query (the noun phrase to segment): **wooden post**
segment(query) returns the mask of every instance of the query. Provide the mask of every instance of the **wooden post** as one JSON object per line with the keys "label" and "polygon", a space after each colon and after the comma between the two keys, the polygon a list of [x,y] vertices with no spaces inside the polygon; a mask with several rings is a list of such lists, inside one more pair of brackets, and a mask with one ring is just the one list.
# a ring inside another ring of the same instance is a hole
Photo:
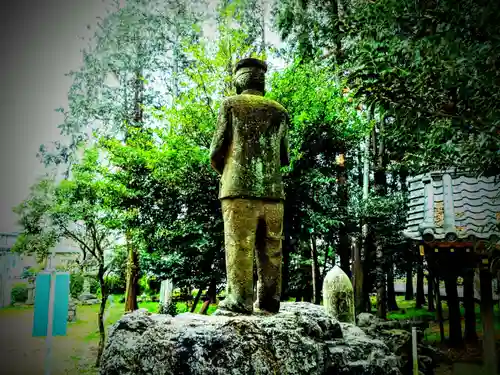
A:
{"label": "wooden post", "polygon": [[50,287],[49,291],[48,314],[48,323],[47,334],[45,343],[46,345],[45,368],[44,375],[51,375],[52,355],[53,324],[54,306],[56,273],[55,269],[50,269]]}
{"label": "wooden post", "polygon": [[427,282],[428,292],[427,301],[428,311],[430,312],[434,312],[435,310],[435,299],[434,295],[435,291],[434,290],[433,275],[431,270],[430,267],[428,271]]}
{"label": "wooden post", "polygon": [[466,342],[473,342],[477,341],[476,326],[476,321],[474,291],[474,268],[470,268],[465,270],[464,280],[463,285],[463,297],[465,313],[464,315],[465,321],[465,325],[464,338]]}
{"label": "wooden post", "polygon": [[418,364],[417,335],[417,332],[416,327],[412,327],[412,348],[413,368],[413,375],[419,375]]}
{"label": "wooden post", "polygon": [[436,300],[437,310],[437,316],[439,323],[440,333],[440,337],[441,343],[443,343],[445,339],[443,317],[441,298],[440,288],[439,281],[439,275],[438,277],[436,273],[436,276],[434,280]]}
{"label": "wooden post", "polygon": [[481,306],[481,315],[483,327],[483,357],[485,374],[492,375],[496,374],[497,367],[497,363],[495,341],[494,312],[493,314],[492,282],[492,277],[490,272],[487,268],[480,271]]}

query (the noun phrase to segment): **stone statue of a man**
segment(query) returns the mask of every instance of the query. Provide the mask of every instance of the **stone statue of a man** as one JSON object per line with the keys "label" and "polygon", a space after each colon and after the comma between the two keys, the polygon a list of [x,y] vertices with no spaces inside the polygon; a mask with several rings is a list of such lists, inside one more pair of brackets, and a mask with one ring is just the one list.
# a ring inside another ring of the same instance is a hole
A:
{"label": "stone statue of a man", "polygon": [[[220,303],[219,308],[240,313],[252,313],[253,309],[271,313],[278,313],[280,304],[281,284],[283,213],[284,190],[280,168],[289,163],[287,138],[288,116],[286,111],[279,103],[264,97],[266,63],[260,60],[249,58],[238,62],[235,68],[234,83],[238,95],[226,98],[220,106],[217,127],[211,146],[211,165],[221,175],[219,197],[221,201],[224,222],[227,280],[227,289],[226,298]],[[254,253],[256,258],[258,280],[257,285],[257,298],[253,306],[253,275]]]}

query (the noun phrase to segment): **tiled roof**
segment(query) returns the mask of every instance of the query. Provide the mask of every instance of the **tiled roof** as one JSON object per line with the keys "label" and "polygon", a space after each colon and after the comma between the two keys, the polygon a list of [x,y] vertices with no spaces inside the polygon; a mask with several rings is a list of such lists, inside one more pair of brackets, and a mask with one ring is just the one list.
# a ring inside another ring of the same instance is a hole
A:
{"label": "tiled roof", "polygon": [[455,235],[459,240],[474,236],[479,239],[491,239],[493,235],[500,237],[499,225],[500,219],[500,183],[499,179],[482,177],[478,178],[462,173],[444,171],[422,174],[409,179],[409,208],[406,228],[403,235],[414,240],[420,240],[424,237],[434,238],[436,240],[453,240]]}

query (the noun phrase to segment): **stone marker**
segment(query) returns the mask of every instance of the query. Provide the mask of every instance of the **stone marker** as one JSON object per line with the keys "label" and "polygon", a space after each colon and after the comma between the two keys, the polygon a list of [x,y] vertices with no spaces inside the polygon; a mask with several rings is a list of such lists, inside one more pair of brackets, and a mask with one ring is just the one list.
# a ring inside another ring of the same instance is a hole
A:
{"label": "stone marker", "polygon": [[82,293],[78,296],[78,299],[81,304],[88,305],[98,304],[101,302],[97,297],[96,295],[91,293],[90,290],[90,284],[88,280],[89,275],[84,278]]}
{"label": "stone marker", "polygon": [[68,306],[68,322],[75,322],[77,319],[76,312],[77,308],[77,304],[72,300],[70,299]]}
{"label": "stone marker", "polygon": [[34,281],[30,280],[29,280],[27,288],[28,294],[27,300],[26,303],[28,305],[33,305],[34,303],[34,299],[35,293],[34,295],[35,287]]}
{"label": "stone marker", "polygon": [[[219,304],[219,308],[238,313],[251,314],[254,309],[276,314],[279,310],[281,290],[282,241],[284,201],[285,197],[280,168],[289,164],[287,134],[289,118],[287,112],[279,103],[264,97],[266,63],[258,59],[248,58],[238,62],[235,68],[234,79],[237,95],[226,98],[222,103],[219,112],[216,131],[211,144],[211,166],[221,175],[219,197],[221,201],[224,223],[226,260],[227,286],[226,298]],[[254,304],[253,292],[253,277],[254,252],[256,254],[257,276],[257,296]]]}
{"label": "stone marker", "polygon": [[354,293],[351,281],[344,271],[336,265],[326,274],[323,284],[323,305],[327,313],[328,314],[341,322],[351,323],[355,324],[354,297]]}
{"label": "stone marker", "polygon": [[159,308],[158,312],[162,314],[169,314],[170,311],[171,313],[172,296],[173,288],[173,283],[171,279],[166,279],[168,280],[163,280],[161,283],[158,308]]}
{"label": "stone marker", "polygon": [[170,304],[172,299],[173,283],[171,279],[166,279],[168,280],[163,280],[161,283],[159,299],[159,303],[163,305],[167,305]]}

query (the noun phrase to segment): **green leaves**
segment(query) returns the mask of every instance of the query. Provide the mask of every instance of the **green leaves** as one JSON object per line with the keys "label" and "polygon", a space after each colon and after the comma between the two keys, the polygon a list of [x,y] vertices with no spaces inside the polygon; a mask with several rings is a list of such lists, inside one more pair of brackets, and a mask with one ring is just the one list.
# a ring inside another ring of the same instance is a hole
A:
{"label": "green leaves", "polygon": [[[291,42],[298,41],[300,58],[311,58],[317,50],[325,49],[334,52],[329,64],[338,66],[339,62],[347,76],[349,86],[355,93],[355,97],[393,118],[386,128],[386,143],[394,160],[404,161],[413,173],[431,169],[457,167],[491,175],[500,173],[499,137],[497,132],[500,116],[498,54],[500,46],[500,5],[494,1],[479,5],[471,0],[416,3],[412,1],[383,0],[375,2],[356,2],[343,9],[339,9],[336,1],[307,2],[302,8],[294,2],[280,2],[278,9],[278,26]],[[324,29],[323,33],[306,33],[311,26]],[[300,16],[291,17],[295,11]]]}

